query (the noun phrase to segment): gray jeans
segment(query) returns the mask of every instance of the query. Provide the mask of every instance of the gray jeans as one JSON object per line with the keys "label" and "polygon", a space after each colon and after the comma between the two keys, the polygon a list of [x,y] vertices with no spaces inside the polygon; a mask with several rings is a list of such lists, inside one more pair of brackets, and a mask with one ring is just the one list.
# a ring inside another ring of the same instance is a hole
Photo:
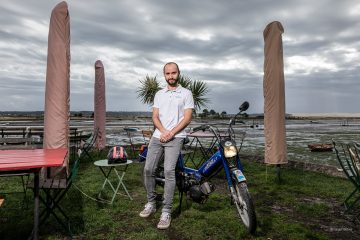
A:
{"label": "gray jeans", "polygon": [[164,196],[163,207],[162,212],[166,212],[171,213],[173,199],[176,185],[175,176],[175,170],[178,158],[183,142],[183,138],[175,138],[168,142],[164,143],[160,142],[159,138],[152,137],[149,144],[148,149],[144,170],[144,179],[145,187],[147,191],[147,198],[149,203],[156,204],[155,179],[155,170],[159,162],[159,159],[164,151],[164,173],[165,177]]}

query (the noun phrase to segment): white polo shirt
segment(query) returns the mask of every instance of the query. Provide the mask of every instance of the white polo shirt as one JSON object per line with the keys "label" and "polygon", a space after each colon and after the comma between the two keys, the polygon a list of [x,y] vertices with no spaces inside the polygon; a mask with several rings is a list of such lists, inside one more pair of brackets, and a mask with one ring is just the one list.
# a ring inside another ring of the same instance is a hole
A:
{"label": "white polo shirt", "polygon": [[[194,109],[194,102],[193,97],[191,91],[179,85],[175,90],[169,90],[167,87],[163,89],[158,91],[155,96],[154,101],[153,108],[159,108],[159,117],[160,121],[164,128],[170,130],[174,128],[184,117],[184,113],[185,109]],[[183,130],[175,135],[176,138],[185,138],[187,133]],[[160,138],[160,130],[156,129],[153,134],[153,137]]]}

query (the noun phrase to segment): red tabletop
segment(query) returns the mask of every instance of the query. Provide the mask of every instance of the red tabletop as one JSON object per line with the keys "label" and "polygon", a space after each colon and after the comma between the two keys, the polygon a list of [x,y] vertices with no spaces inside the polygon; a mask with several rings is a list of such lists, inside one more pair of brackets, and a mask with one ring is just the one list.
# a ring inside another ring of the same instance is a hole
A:
{"label": "red tabletop", "polygon": [[48,167],[62,166],[68,151],[66,148],[62,148],[58,149],[35,149],[31,150],[27,149],[15,150],[0,150],[0,171],[16,170],[25,169],[37,168]]}

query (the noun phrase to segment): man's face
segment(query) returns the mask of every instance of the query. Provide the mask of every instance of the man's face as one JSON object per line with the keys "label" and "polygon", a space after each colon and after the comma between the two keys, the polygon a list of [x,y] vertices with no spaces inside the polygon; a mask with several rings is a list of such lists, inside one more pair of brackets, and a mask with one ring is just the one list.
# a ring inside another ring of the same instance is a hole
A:
{"label": "man's face", "polygon": [[179,72],[177,66],[174,64],[169,64],[165,66],[164,73],[165,79],[170,86],[172,87],[176,87],[177,85],[178,80],[179,76]]}

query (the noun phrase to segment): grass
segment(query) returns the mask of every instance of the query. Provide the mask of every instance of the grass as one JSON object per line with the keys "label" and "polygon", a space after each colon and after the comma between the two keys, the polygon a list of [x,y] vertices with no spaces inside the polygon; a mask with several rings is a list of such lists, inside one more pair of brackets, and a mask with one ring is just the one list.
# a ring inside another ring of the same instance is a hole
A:
{"label": "grass", "polygon": [[[218,187],[211,195],[206,203],[202,205],[184,200],[181,214],[173,213],[173,219],[170,229],[163,231],[157,230],[156,225],[160,216],[160,211],[146,220],[137,216],[146,202],[146,193],[141,180],[142,163],[135,163],[130,166],[125,176],[125,183],[134,201],[129,200],[125,195],[118,195],[112,205],[98,202],[89,198],[96,198],[104,178],[99,169],[88,159],[81,162],[79,174],[75,185],[69,191],[63,200],[62,206],[68,214],[71,220],[72,230],[76,239],[359,239],[360,230],[359,225],[351,221],[353,215],[344,215],[343,201],[353,189],[351,184],[345,179],[325,175],[296,169],[282,168],[281,173],[281,180],[279,181],[273,168],[246,158],[244,165],[250,191],[254,201],[257,215],[258,228],[255,235],[249,235],[236,216],[235,208],[230,202],[223,173],[211,181]],[[27,198],[28,208],[21,207],[22,193],[5,194],[5,203],[0,209],[0,233],[1,239],[26,239],[31,231],[33,220],[33,212],[32,193],[28,190]],[[40,229],[40,235],[42,239],[66,239],[66,233],[52,216]],[[9,191],[20,191],[21,181],[19,177],[2,177],[0,181],[0,192]],[[109,199],[112,192],[106,190],[103,195]],[[179,205],[177,194],[174,199],[174,208]],[[96,154],[96,159],[105,158],[105,154]],[[88,196],[82,194],[80,190]]]}

